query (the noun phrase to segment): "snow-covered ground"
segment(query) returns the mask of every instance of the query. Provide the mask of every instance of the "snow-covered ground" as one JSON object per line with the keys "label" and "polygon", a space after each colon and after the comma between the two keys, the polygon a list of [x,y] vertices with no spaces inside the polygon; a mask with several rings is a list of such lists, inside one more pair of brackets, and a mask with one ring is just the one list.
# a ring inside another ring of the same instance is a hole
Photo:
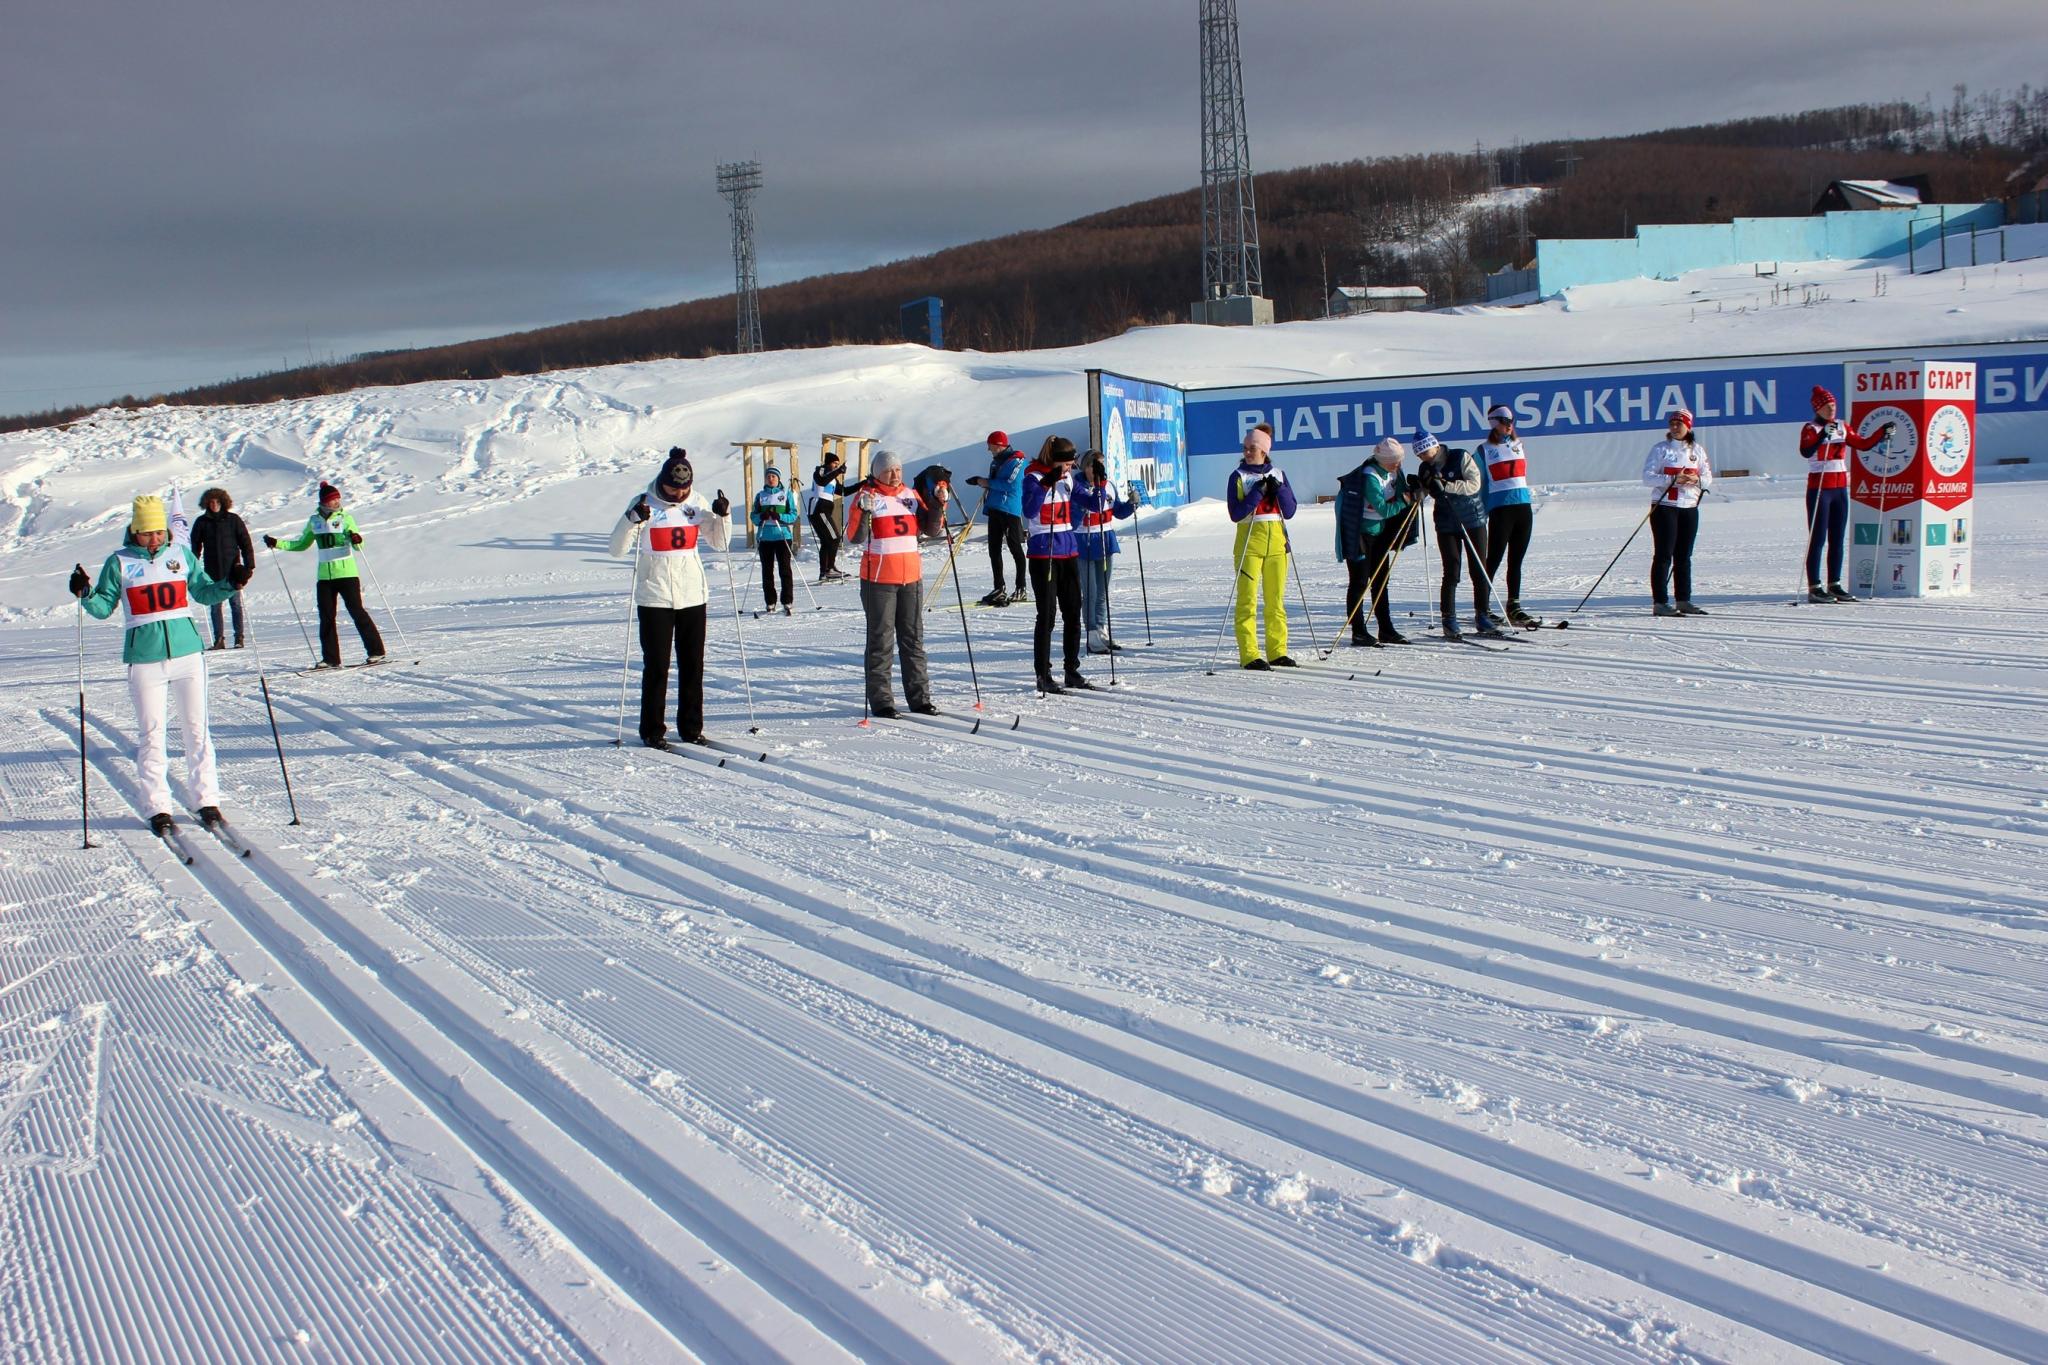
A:
{"label": "snow-covered ground", "polygon": [[[1165,329],[1056,355],[958,356],[901,348],[768,355],[359,394],[251,410],[163,412],[0,442],[12,516],[0,548],[0,1357],[29,1359],[1709,1360],[2048,1359],[2048,696],[2048,483],[1987,483],[1978,495],[1973,597],[1795,608],[1801,505],[1789,485],[1732,480],[1705,512],[1696,621],[1647,616],[1640,540],[1581,617],[1493,652],[1443,643],[1338,654],[1296,675],[1207,671],[1229,579],[1227,528],[1215,503],[1158,515],[1118,569],[1116,689],[1054,702],[1029,691],[1029,609],[967,610],[988,722],[859,724],[859,611],[850,586],[819,587],[791,619],[713,616],[709,756],[614,749],[628,578],[602,538],[658,446],[690,444],[716,484],[726,440],[850,429],[963,462],[988,427],[1074,430],[1086,363],[1192,381],[1806,347],[1904,341],[2007,340],[2038,324],[2043,287],[2012,276],[1953,315],[1955,281],[1897,279],[1881,299],[1708,318],[1647,284],[1606,302],[1227,332]],[[397,667],[315,676],[270,563],[250,596],[300,823],[290,821],[253,652],[210,655],[227,804],[256,850],[246,861],[194,832],[188,869],[140,828],[115,625],[85,631],[93,849],[79,848],[75,628],[62,573],[111,549],[128,495],[170,480],[235,488],[259,531],[295,525],[319,476],[350,488]],[[1527,597],[1554,621],[1579,598],[1642,515],[1633,487],[1544,489]],[[1327,506],[1294,523],[1313,631],[1295,606],[1296,653],[1328,643],[1340,609]],[[964,719],[975,701],[958,612],[932,612],[927,626],[940,704]],[[1411,555],[1394,574],[1399,621],[1420,636],[1434,568]],[[961,561],[970,601],[989,575],[978,539]],[[759,584],[743,551],[732,564],[746,609]]]}

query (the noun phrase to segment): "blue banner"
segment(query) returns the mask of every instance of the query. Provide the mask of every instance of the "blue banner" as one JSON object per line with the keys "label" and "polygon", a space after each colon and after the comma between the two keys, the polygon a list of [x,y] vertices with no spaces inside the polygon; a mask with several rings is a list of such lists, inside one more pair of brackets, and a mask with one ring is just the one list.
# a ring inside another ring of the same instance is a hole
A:
{"label": "blue banner", "polygon": [[[1485,411],[1500,402],[1516,411],[1518,428],[1527,437],[1659,431],[1670,412],[1686,407],[1704,429],[1799,422],[1810,417],[1809,393],[1816,384],[1840,392],[1844,360],[1855,352],[1819,357],[1758,358],[1747,362],[1650,362],[1643,365],[1324,382],[1298,385],[1195,391],[1186,402],[1188,444],[1196,455],[1235,455],[1252,426],[1269,422],[1276,434],[1276,449],[1287,451],[1369,447],[1388,435],[1407,442],[1425,430],[1453,443],[1483,440],[1488,428]],[[1928,356],[1935,352],[1979,364],[1979,413],[2048,411],[2048,350],[2012,351],[2007,348],[1920,347],[1906,354]]]}
{"label": "blue banner", "polygon": [[1120,489],[1133,479],[1145,484],[1155,505],[1177,505],[1188,501],[1187,453],[1188,437],[1185,395],[1179,387],[1091,369],[1089,379],[1091,444],[1103,452],[1111,481]]}

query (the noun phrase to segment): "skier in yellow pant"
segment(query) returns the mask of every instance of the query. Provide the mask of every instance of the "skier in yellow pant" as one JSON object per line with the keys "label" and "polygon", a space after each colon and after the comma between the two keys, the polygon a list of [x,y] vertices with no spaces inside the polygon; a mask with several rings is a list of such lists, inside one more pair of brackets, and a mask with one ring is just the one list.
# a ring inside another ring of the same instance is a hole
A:
{"label": "skier in yellow pant", "polygon": [[[1287,652],[1288,635],[1284,591],[1289,564],[1289,549],[1284,522],[1294,516],[1298,503],[1285,474],[1271,462],[1272,428],[1262,423],[1246,434],[1242,464],[1231,474],[1226,493],[1230,518],[1238,524],[1232,555],[1238,568],[1235,604],[1235,629],[1241,667],[1256,671],[1297,665]],[[1261,655],[1256,620],[1258,598],[1262,595],[1265,609],[1265,650]]]}

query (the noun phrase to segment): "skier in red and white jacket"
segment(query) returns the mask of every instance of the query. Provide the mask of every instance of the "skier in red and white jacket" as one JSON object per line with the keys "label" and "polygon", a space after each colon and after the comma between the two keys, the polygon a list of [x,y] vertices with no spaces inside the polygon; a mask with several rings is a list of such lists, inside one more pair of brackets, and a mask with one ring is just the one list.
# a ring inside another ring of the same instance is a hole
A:
{"label": "skier in red and white jacket", "polygon": [[[1855,597],[1842,586],[1841,575],[1849,510],[1849,450],[1866,451],[1882,443],[1891,433],[1894,425],[1888,422],[1867,437],[1858,435],[1837,419],[1837,397],[1824,386],[1814,386],[1811,396],[1815,419],[1802,427],[1799,450],[1808,463],[1806,502],[1809,535],[1806,558],[1808,601],[1819,603],[1856,601]],[[1821,565],[1823,545],[1827,554],[1827,589],[1822,588]]]}

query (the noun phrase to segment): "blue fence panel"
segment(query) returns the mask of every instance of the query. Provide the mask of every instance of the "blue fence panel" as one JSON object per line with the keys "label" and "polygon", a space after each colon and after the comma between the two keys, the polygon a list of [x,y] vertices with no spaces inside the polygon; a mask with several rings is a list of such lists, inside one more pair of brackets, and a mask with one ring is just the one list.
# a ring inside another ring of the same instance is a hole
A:
{"label": "blue fence panel", "polygon": [[1673,278],[1690,270],[1736,264],[1732,225],[1712,224],[1646,225],[1637,230],[1640,274],[1653,278]]}
{"label": "blue fence panel", "polygon": [[1825,220],[1818,216],[1796,218],[1778,217],[1737,217],[1732,224],[1737,262],[1799,261],[1820,259],[1827,254]]}
{"label": "blue fence panel", "polygon": [[1603,283],[1635,278],[1641,275],[1638,240],[1632,237],[1619,239],[1545,239],[1538,242],[1539,291],[1547,296],[1576,285]]}
{"label": "blue fence panel", "polygon": [[1520,270],[1505,270],[1488,275],[1485,280],[1487,301],[1491,302],[1521,294],[1536,292],[1539,287],[1537,269],[1531,268]]}

